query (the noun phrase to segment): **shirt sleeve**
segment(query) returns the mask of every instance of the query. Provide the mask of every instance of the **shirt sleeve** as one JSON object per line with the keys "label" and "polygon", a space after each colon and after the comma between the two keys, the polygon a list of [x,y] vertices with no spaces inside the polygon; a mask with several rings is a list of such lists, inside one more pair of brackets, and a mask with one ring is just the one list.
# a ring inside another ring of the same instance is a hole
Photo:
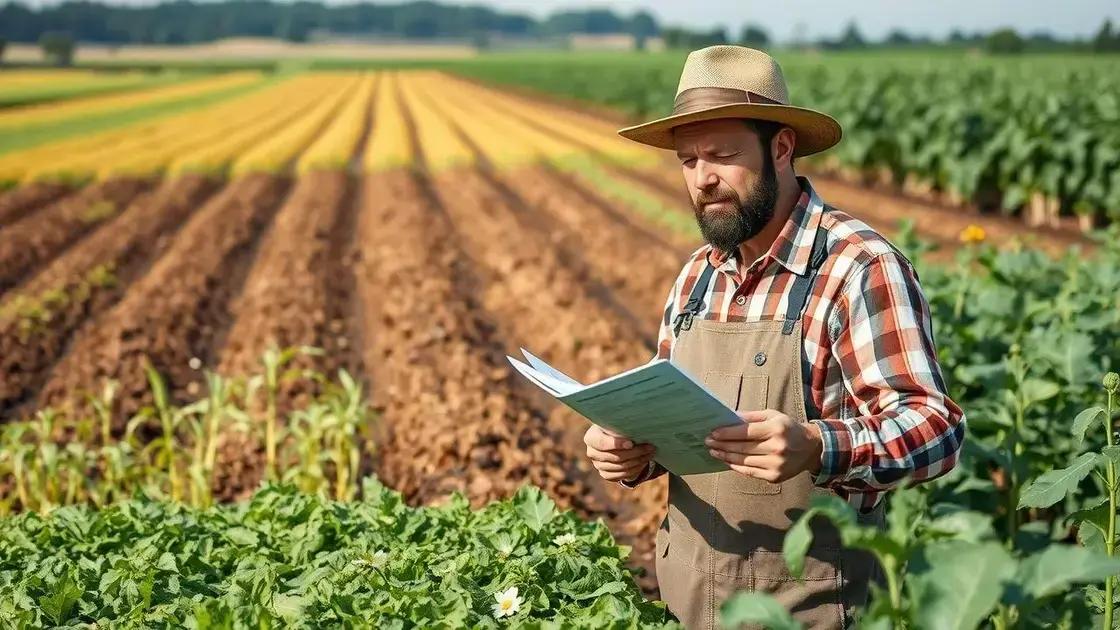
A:
{"label": "shirt sleeve", "polygon": [[841,369],[844,386],[856,406],[851,417],[812,420],[820,427],[823,443],[822,466],[815,483],[854,492],[875,492],[896,487],[908,479],[913,482],[928,481],[949,472],[956,464],[964,435],[965,417],[960,407],[949,398],[935,350],[929,306],[911,264],[896,253],[884,253],[872,259],[846,281],[830,324],[833,354]]}

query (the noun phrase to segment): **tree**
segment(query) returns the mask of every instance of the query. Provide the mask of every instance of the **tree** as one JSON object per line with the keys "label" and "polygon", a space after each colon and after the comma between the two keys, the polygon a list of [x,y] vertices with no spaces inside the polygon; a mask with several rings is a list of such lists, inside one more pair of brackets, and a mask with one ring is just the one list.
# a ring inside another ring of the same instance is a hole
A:
{"label": "tree", "polygon": [[1017,54],[1022,52],[1025,47],[1025,42],[1014,29],[1005,28],[996,30],[989,34],[985,41],[985,47],[988,52],[994,54]]}
{"label": "tree", "polygon": [[905,46],[913,44],[916,41],[912,37],[903,30],[899,29],[894,29],[889,33],[884,42],[886,44],[890,46]]}
{"label": "tree", "polygon": [[40,46],[43,50],[44,56],[49,63],[59,66],[66,66],[71,65],[73,59],[74,45],[73,39],[69,34],[57,32],[46,32],[40,37],[39,42]]}
{"label": "tree", "polygon": [[1113,32],[1113,26],[1111,20],[1106,19],[1092,41],[1092,49],[1096,52],[1115,52],[1120,51],[1120,32]]}
{"label": "tree", "polygon": [[764,48],[770,44],[770,38],[768,32],[760,26],[748,23],[744,25],[739,38],[739,43],[745,46],[756,48]]}
{"label": "tree", "polygon": [[7,43],[7,40],[3,38],[0,38],[0,62],[2,62]]}
{"label": "tree", "polygon": [[861,33],[857,25],[854,21],[850,21],[846,27],[838,43],[838,47],[844,49],[850,49],[861,48],[865,46],[866,42]]}

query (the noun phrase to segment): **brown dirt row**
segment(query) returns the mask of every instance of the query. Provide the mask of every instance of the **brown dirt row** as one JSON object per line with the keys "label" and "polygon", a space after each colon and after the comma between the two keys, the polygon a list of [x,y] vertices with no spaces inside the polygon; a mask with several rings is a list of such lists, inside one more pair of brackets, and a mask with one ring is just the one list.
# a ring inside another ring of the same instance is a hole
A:
{"label": "brown dirt row", "polygon": [[[516,352],[517,345],[524,345],[572,376],[583,381],[596,380],[648,361],[652,354],[650,335],[642,335],[603,301],[593,288],[594,283],[581,266],[563,258],[544,225],[532,225],[533,210],[476,172],[455,172],[437,177],[436,193],[453,225],[457,240],[486,276],[480,295],[482,307],[495,316],[506,335],[505,351]],[[555,435],[546,447],[575,462],[590,493],[604,493],[608,498],[606,509],[596,515],[605,517],[621,540],[634,546],[634,561],[652,572],[653,539],[665,503],[663,483],[652,483],[632,492],[602,481],[586,459],[581,438],[588,422],[565,408],[556,407],[547,420]],[[649,327],[656,331],[656,318],[652,320]]]}
{"label": "brown dirt row", "polygon": [[[362,353],[375,385],[374,399],[383,420],[377,463],[378,475],[413,503],[428,503],[460,490],[476,505],[511,495],[523,483],[545,487],[558,502],[586,516],[603,513],[606,507],[590,489],[572,458],[554,447],[563,437],[553,432],[518,382],[501,353],[495,325],[478,301],[477,275],[459,247],[446,218],[424,185],[405,172],[368,176],[363,185],[357,237],[363,246],[356,287],[368,333]],[[460,199],[457,203],[472,203],[474,199]]]}
{"label": "brown dirt row", "polygon": [[73,195],[68,196],[0,230],[0,294],[16,284],[23,276],[54,257],[66,247],[104,221],[120,212],[137,196],[151,188],[151,182],[129,179],[120,179],[93,184]]}
{"label": "brown dirt row", "polygon": [[544,168],[534,168],[501,178],[505,185],[536,213],[547,216],[555,229],[551,231],[558,244],[573,252],[580,252],[590,268],[612,291],[617,292],[651,338],[656,338],[657,326],[669,289],[690,251],[671,244],[655,231],[634,221],[568,175]]}
{"label": "brown dirt row", "polygon": [[69,187],[55,183],[37,182],[0,193],[0,230],[5,227],[23,218],[34,211],[56,201],[71,190]]}
{"label": "brown dirt row", "polygon": [[[224,374],[245,374],[259,371],[261,355],[272,343],[281,348],[296,346],[312,346],[324,349],[325,356],[305,356],[297,359],[293,366],[332,373],[341,367],[349,367],[346,357],[351,351],[347,321],[331,311],[327,285],[341,265],[335,260],[345,254],[333,248],[336,226],[351,207],[351,182],[345,173],[313,173],[300,178],[261,242],[260,252],[246,280],[243,291],[233,302],[234,321],[220,354],[219,371]],[[280,398],[284,408],[306,403],[313,394],[308,381],[302,379],[281,385]]]}
{"label": "brown dirt row", "polygon": [[136,282],[114,307],[86,325],[76,335],[72,349],[54,368],[37,401],[42,406],[56,406],[86,391],[95,391],[106,378],[120,382],[116,418],[123,419],[152,400],[143,367],[147,361],[166,378],[174,400],[181,402],[198,397],[202,393],[203,375],[188,365],[195,356],[205,365],[212,365],[217,341],[230,324],[229,302],[239,291],[254,254],[254,246],[288,189],[288,180],[260,174],[231,183],[192,216],[150,271]]}
{"label": "brown dirt row", "polygon": [[[0,416],[4,416],[42,385],[51,366],[63,353],[72,333],[85,321],[95,317],[118,301],[132,281],[144,272],[168,242],[170,235],[216,188],[215,182],[196,176],[165,182],[153,195],[143,195],[121,214],[94,231],[12,292],[12,299],[0,305],[0,309],[16,306],[14,300],[29,299],[42,304],[39,311],[44,319],[33,322],[26,313],[0,314],[0,372],[5,376],[0,382]],[[106,271],[95,278],[89,278],[98,267]]]}

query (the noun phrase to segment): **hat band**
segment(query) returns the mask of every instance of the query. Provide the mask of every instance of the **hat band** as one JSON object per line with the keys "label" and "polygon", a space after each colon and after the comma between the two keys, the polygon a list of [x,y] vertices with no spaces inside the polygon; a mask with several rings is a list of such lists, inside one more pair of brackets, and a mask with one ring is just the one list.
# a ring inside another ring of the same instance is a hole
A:
{"label": "hat band", "polygon": [[750,91],[733,88],[717,87],[697,87],[684,90],[675,97],[672,115],[686,114],[726,105],[745,104],[760,104],[783,105],[783,103]]}

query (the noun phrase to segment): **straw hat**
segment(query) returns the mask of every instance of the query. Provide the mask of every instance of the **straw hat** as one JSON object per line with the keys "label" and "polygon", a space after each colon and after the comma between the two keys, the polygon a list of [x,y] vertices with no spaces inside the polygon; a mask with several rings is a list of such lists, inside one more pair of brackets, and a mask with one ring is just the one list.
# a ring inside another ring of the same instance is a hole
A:
{"label": "straw hat", "polygon": [[665,149],[674,148],[672,131],[674,127],[694,122],[725,118],[742,118],[774,121],[791,127],[796,133],[795,157],[818,153],[839,143],[842,133],[839,122],[824,113],[790,105],[787,88],[779,65],[765,52],[740,46],[718,45],[693,51],[687,57],[680,79],[671,116],[619,130],[619,135],[637,142]]}

